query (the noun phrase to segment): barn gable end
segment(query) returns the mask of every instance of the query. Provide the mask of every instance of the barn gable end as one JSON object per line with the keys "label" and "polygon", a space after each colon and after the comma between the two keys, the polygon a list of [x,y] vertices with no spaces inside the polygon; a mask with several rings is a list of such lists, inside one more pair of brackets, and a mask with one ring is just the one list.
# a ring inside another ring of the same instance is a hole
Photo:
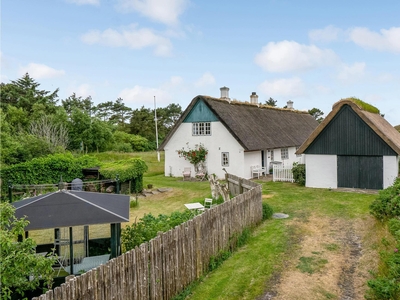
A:
{"label": "barn gable end", "polygon": [[343,105],[339,111],[308,147],[304,152],[306,154],[325,154],[348,155],[397,155],[395,151],[375,132],[372,129],[368,124],[357,115],[349,105]]}

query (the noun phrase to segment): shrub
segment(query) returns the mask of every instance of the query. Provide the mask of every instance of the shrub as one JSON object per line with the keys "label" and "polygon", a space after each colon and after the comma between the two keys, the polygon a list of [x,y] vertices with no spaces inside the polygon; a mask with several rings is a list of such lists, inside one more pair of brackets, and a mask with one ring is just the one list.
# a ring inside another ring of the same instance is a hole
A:
{"label": "shrub", "polygon": [[131,144],[127,143],[119,143],[114,145],[114,149],[112,150],[119,152],[126,152],[124,153],[132,152],[132,148]]}
{"label": "shrub", "polygon": [[118,175],[121,182],[132,181],[130,193],[139,192],[143,190],[143,174],[148,170],[148,166],[146,164],[142,159],[136,158],[130,158],[132,159],[122,160],[106,163],[102,165],[99,171],[102,176],[106,178],[114,178]]}
{"label": "shrub", "polygon": [[393,218],[389,220],[388,225],[389,231],[395,238],[399,243],[400,241],[400,219],[394,218]]}
{"label": "shrub", "polygon": [[389,219],[395,217],[400,217],[400,178],[397,178],[392,186],[380,191],[376,200],[374,200],[370,206],[370,210],[371,214],[381,221]]}
{"label": "shrub", "polygon": [[150,241],[152,238],[156,237],[158,232],[165,232],[187,221],[192,218],[191,211],[186,211],[184,212],[174,212],[169,216],[161,214],[157,217],[154,217],[151,213],[146,215],[137,222],[131,225],[126,226],[122,231],[121,236],[121,240],[124,251],[128,251],[142,244],[142,243]]}
{"label": "shrub", "polygon": [[302,186],[305,186],[306,181],[306,177],[305,164],[293,163],[293,167],[292,169],[294,181],[295,182]]}
{"label": "shrub", "polygon": [[376,278],[378,279],[369,280],[368,282],[368,286],[371,290],[367,291],[366,299],[380,300],[384,300],[399,299],[400,295],[400,286],[396,279],[395,278],[391,279],[385,278]]}
{"label": "shrub", "polygon": [[400,253],[399,251],[400,245],[400,180],[398,177],[392,186],[380,191],[378,197],[370,206],[371,214],[381,221],[388,221],[388,230],[395,238],[398,244],[391,249],[386,239],[383,241],[389,250],[381,252],[380,255],[381,262],[384,267],[379,275],[374,274],[376,278],[368,281],[369,290],[367,292],[366,299],[400,299],[400,283],[398,279],[400,278]]}
{"label": "shrub", "polygon": [[264,220],[272,218],[273,212],[273,210],[271,206],[266,203],[262,203],[262,209],[263,215],[262,213],[263,219]]}
{"label": "shrub", "polygon": [[[63,180],[69,182],[76,178],[82,178],[83,176],[82,169],[97,166],[101,163],[94,157],[86,155],[78,157],[74,157],[71,153],[61,153],[33,159],[27,162],[17,164],[7,167],[1,169],[0,176],[3,182],[12,181],[12,184],[57,184],[60,180],[61,175]],[[8,187],[4,184],[3,189]]]}

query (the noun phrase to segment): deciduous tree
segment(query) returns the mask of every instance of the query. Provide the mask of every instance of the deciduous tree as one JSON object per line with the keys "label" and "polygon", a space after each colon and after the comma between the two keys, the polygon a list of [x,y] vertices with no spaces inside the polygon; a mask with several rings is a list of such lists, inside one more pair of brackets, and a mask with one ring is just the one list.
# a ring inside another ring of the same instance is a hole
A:
{"label": "deciduous tree", "polygon": [[31,238],[20,239],[24,234],[24,228],[30,223],[24,219],[17,219],[15,216],[15,208],[9,203],[4,202],[0,204],[0,241],[1,261],[0,265],[1,283],[1,299],[11,299],[11,293],[16,292],[22,295],[28,290],[34,289],[40,286],[40,281],[45,281],[46,287],[51,285],[53,271],[52,266],[54,262],[54,258],[50,257],[45,257],[36,255],[35,250],[36,244]]}

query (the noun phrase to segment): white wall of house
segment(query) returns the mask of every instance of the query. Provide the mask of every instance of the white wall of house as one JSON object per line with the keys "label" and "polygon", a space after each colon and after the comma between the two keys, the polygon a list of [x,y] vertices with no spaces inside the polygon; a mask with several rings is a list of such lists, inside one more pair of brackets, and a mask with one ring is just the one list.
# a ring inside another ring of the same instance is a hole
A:
{"label": "white wall of house", "polygon": [[261,157],[261,151],[250,151],[244,153],[244,162],[243,166],[244,166],[243,178],[249,179],[252,178],[251,169],[252,166],[256,166],[257,165],[261,167],[262,162]]}
{"label": "white wall of house", "polygon": [[399,168],[398,170],[399,162],[399,157],[397,156],[383,156],[383,188],[386,188],[392,185],[394,181],[397,177],[399,173]]}
{"label": "white wall of house", "polygon": [[272,149],[269,151],[265,150],[266,159],[265,160],[266,163],[265,166],[267,169],[267,173],[272,166],[271,164],[272,158],[271,152],[272,153],[273,151],[273,161],[282,163],[282,166],[293,166],[293,163],[296,162],[300,163],[304,163],[304,155],[297,156],[295,153],[297,149],[296,147],[288,147],[288,158],[286,159],[282,159],[282,148]]}
{"label": "white wall of house", "polygon": [[317,155],[307,154],[305,155],[306,173],[306,187],[323,188],[337,188],[337,155]]}
{"label": "white wall of house", "polygon": [[[192,123],[181,123],[181,124],[164,148],[165,154],[165,176],[181,177],[184,167],[192,167],[192,176],[194,176],[194,166],[184,159],[179,157],[176,151],[183,148],[187,151],[187,145],[192,149],[198,144],[202,143],[208,151],[206,166],[208,174],[215,174],[220,178],[224,178],[225,172],[221,169],[225,168],[227,172],[239,176],[244,177],[243,171],[244,159],[244,151],[242,147],[232,136],[221,122],[211,122],[211,136],[192,136]],[[229,153],[229,166],[222,166],[221,156],[223,151]]]}

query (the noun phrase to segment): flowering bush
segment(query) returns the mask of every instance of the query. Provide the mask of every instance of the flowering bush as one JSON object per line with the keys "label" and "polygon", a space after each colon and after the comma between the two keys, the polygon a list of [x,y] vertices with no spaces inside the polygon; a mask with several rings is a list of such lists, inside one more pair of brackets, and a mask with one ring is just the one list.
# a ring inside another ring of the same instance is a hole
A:
{"label": "flowering bush", "polygon": [[194,149],[189,148],[189,146],[187,146],[188,151],[183,148],[181,150],[177,150],[179,157],[183,157],[191,163],[191,164],[196,165],[201,162],[205,162],[208,151],[200,142],[200,144],[196,144]]}

